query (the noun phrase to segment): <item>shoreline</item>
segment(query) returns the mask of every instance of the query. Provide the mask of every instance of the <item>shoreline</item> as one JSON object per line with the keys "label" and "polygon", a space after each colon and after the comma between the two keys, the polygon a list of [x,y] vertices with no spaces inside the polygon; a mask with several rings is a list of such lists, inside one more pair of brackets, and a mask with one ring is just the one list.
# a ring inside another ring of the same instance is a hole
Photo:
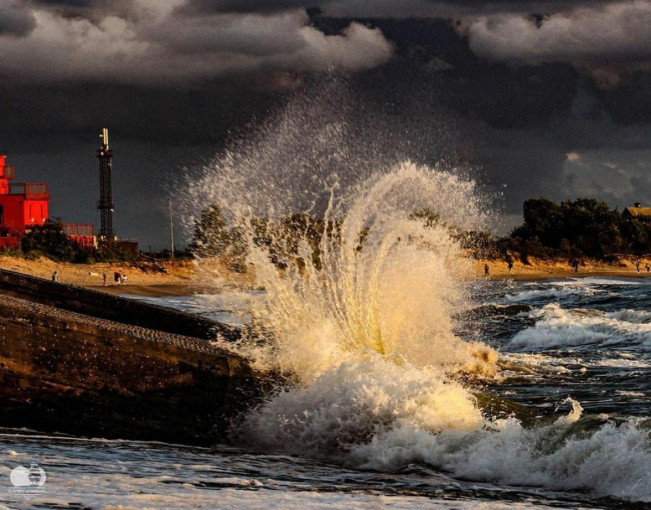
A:
{"label": "shoreline", "polygon": [[[180,259],[172,261],[162,261],[154,263],[110,263],[102,262],[91,264],[75,264],[67,262],[56,262],[43,257],[35,260],[9,256],[0,256],[0,268],[47,280],[51,280],[56,271],[59,283],[68,284],[114,295],[138,295],[154,297],[190,295],[201,293],[215,293],[224,288],[251,289],[255,288],[253,275],[249,273],[242,274],[231,271],[219,260],[208,260],[200,261]],[[121,284],[116,283],[114,276],[116,272],[126,275],[126,282]],[[104,284],[103,274],[106,274],[106,284]]]}
{"label": "shoreline", "polygon": [[[634,259],[628,258],[623,258],[620,262],[612,264],[603,263],[598,261],[585,261],[575,273],[568,263],[561,261],[553,261],[532,259],[528,265],[515,260],[511,273],[508,269],[508,263],[503,260],[493,260],[481,259],[472,261],[474,274],[477,279],[528,281],[532,281],[550,279],[598,277],[619,278],[631,278],[636,279],[651,278],[651,272],[646,272],[645,265],[651,263],[648,258],[640,258],[640,271],[636,270]],[[488,265],[489,271],[488,278],[484,274],[484,265]]]}
{"label": "shoreline", "polygon": [[[50,280],[54,271],[57,271],[60,282],[114,295],[133,295],[156,298],[160,297],[218,293],[225,288],[248,290],[257,288],[252,273],[241,274],[230,271],[219,261],[212,260],[199,262],[191,260],[164,261],[154,265],[121,263],[76,264],[55,262],[48,259],[29,260],[16,257],[0,256],[0,268]],[[645,264],[651,263],[650,259],[641,259],[640,273],[635,269],[634,261],[623,259],[618,265],[588,261],[575,273],[567,262],[531,260],[531,264],[525,265],[518,261],[514,263],[513,269],[509,273],[507,261],[499,260],[470,260],[468,279],[527,281],[596,277],[642,279],[651,277],[651,272],[645,271]],[[116,271],[127,275],[127,283],[115,284],[113,276]],[[484,276],[484,265],[489,265],[489,277]],[[103,273],[107,273],[107,285],[103,284]]]}

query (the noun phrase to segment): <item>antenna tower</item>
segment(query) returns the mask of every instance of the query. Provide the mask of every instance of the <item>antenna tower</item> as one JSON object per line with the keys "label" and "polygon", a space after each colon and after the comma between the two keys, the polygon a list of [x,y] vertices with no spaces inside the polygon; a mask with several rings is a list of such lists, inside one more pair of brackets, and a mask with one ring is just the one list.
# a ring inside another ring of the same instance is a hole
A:
{"label": "antenna tower", "polygon": [[102,128],[100,135],[101,142],[97,154],[99,162],[100,190],[100,197],[98,203],[98,208],[100,211],[100,228],[99,237],[110,241],[114,238],[113,227],[113,218],[114,206],[112,196],[111,180],[112,158],[112,152],[109,148],[108,132],[108,128]]}

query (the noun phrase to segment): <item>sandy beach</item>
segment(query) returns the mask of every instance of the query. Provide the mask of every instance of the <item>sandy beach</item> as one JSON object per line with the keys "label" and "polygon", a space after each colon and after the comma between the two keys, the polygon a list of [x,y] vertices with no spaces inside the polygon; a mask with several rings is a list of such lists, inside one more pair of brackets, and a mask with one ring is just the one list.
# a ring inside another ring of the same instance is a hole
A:
{"label": "sandy beach", "polygon": [[484,266],[489,265],[489,279],[537,280],[545,279],[588,277],[613,277],[642,278],[651,277],[651,272],[647,272],[645,268],[647,264],[651,265],[651,257],[640,258],[639,271],[637,271],[634,258],[623,258],[617,263],[610,263],[588,260],[578,267],[578,272],[574,272],[570,264],[565,261],[552,261],[531,259],[528,266],[518,260],[514,261],[512,269],[509,273],[507,262],[502,260],[474,260],[474,268],[476,276],[480,278],[485,278]]}
{"label": "sandy beach", "polygon": [[[155,263],[109,263],[77,264],[56,262],[46,258],[31,260],[18,257],[2,256],[0,260],[0,268],[47,279],[51,279],[56,270],[59,282],[80,286],[114,294],[130,294],[150,296],[182,295],[198,293],[208,293],[224,287],[251,288],[254,283],[252,274],[242,274],[231,271],[221,262],[214,260],[198,262],[191,260],[162,261]],[[116,272],[126,275],[126,283],[118,284],[114,278]],[[106,284],[104,284],[103,274],[106,274]]]}
{"label": "sandy beach", "polygon": [[[251,290],[255,285],[254,277],[251,272],[243,274],[230,271],[222,262],[215,260],[205,261],[181,260],[153,263],[111,263],[77,264],[56,262],[45,258],[31,260],[17,257],[1,256],[0,268],[49,279],[56,270],[60,282],[94,289],[113,294],[128,294],[154,297],[215,292],[226,287]],[[567,262],[532,260],[529,266],[515,260],[513,270],[509,272],[507,262],[500,260],[473,260],[474,275],[478,278],[484,278],[484,266],[489,265],[489,279],[533,280],[592,276],[642,278],[651,277],[651,273],[646,271],[645,264],[651,264],[651,258],[641,258],[640,273],[636,269],[634,259],[622,259],[619,263],[609,264],[586,260],[576,274]],[[115,283],[114,276],[117,271],[127,276],[125,284]],[[106,286],[102,281],[106,273]]]}

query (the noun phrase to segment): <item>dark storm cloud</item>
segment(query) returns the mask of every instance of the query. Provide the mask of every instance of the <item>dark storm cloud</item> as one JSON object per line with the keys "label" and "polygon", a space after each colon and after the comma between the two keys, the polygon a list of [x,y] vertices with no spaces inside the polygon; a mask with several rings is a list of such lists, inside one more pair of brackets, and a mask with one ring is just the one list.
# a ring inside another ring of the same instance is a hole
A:
{"label": "dark storm cloud", "polygon": [[271,12],[299,8],[307,9],[314,8],[323,10],[324,14],[352,17],[389,17],[398,18],[418,15],[434,17],[441,16],[511,12],[545,13],[574,8],[580,5],[598,5],[612,2],[612,0],[491,0],[487,1],[473,0],[404,0],[400,1],[388,0],[282,0],[275,1],[260,0],[189,0],[178,9],[185,12],[204,13],[227,12]]}
{"label": "dark storm cloud", "polygon": [[100,23],[105,17],[110,16],[118,17],[127,19],[136,18],[140,11],[137,0],[28,0],[34,9],[43,9],[56,14],[65,18],[73,18],[86,19],[94,23]]}
{"label": "dark storm cloud", "polygon": [[35,26],[29,35],[18,42],[7,37],[2,40],[3,57],[0,61],[0,72],[10,80],[26,82],[74,82],[93,81],[123,83],[185,85],[201,80],[261,72],[307,72],[333,70],[356,72],[381,64],[391,58],[394,49],[378,29],[351,22],[335,34],[325,34],[311,25],[308,15],[302,10],[291,10],[268,15],[258,13],[190,15],[175,9],[183,4],[178,0],[159,1],[141,0],[106,1],[41,1],[30,3]]}
{"label": "dark storm cloud", "polygon": [[[387,160],[410,158],[421,163],[476,169],[478,178],[490,188],[503,191],[506,212],[520,213],[523,199],[543,195],[559,200],[592,194],[622,207],[648,182],[649,140],[651,136],[651,79],[646,10],[651,2],[545,2],[389,0],[299,1],[93,0],[37,0],[7,3],[0,0],[0,66],[3,121],[0,125],[0,150],[8,150],[23,179],[49,181],[53,187],[53,210],[73,221],[86,220],[94,211],[97,130],[106,125],[111,131],[119,199],[118,226],[120,235],[139,236],[144,243],[157,243],[167,229],[162,211],[142,204],[167,203],[164,183],[183,166],[192,166],[223,148],[228,138],[282,109],[290,93],[333,69],[345,71],[354,99],[350,105],[332,104],[332,110],[346,109],[350,150],[386,155]],[[319,102],[312,113],[320,123]]]}
{"label": "dark storm cloud", "polygon": [[29,35],[36,26],[36,20],[29,10],[16,2],[10,2],[0,5],[0,36],[16,36],[20,37]]}
{"label": "dark storm cloud", "polygon": [[304,0],[277,0],[275,1],[263,0],[189,0],[186,3],[178,8],[178,12],[189,14],[201,14],[212,13],[235,12],[243,13],[258,12],[275,12],[292,9],[308,7],[318,5],[318,1],[308,2]]}

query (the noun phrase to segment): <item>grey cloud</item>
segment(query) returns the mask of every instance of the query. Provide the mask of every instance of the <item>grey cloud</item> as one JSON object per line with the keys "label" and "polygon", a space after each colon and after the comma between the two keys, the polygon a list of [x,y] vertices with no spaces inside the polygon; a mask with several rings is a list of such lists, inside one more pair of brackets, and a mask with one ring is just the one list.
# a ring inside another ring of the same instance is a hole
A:
{"label": "grey cloud", "polygon": [[273,12],[301,8],[305,8],[320,4],[317,0],[310,2],[303,0],[277,0],[273,1],[265,0],[188,0],[187,3],[178,8],[176,12],[188,14],[225,13],[225,12],[244,13],[261,12],[259,13]]}
{"label": "grey cloud", "polygon": [[613,0],[498,0],[483,1],[479,0],[403,0],[399,1],[389,0],[281,0],[274,1],[264,0],[189,0],[179,10],[186,13],[249,12],[275,12],[290,9],[301,8],[305,9],[314,7],[322,9],[325,15],[369,18],[374,17],[446,16],[504,12],[519,12],[540,13],[555,12],[572,8],[578,5],[592,5],[612,2]]}
{"label": "grey cloud", "polygon": [[137,19],[141,14],[142,9],[139,6],[138,0],[29,0],[34,9],[40,9],[48,11],[65,18],[75,18],[86,19],[96,24],[101,23],[103,19],[109,16],[113,16],[128,19]]}
{"label": "grey cloud", "polygon": [[28,36],[36,26],[36,21],[29,9],[14,2],[10,2],[0,6],[0,36],[6,35],[15,36]]}
{"label": "grey cloud", "polygon": [[[296,10],[267,15],[255,14],[216,14],[192,17],[181,15],[174,9],[178,2],[152,2],[145,0],[126,0],[110,3],[100,0],[81,2],[47,2],[47,8],[41,3],[33,4],[37,23],[34,30],[39,35],[19,41],[4,41],[0,71],[10,78],[36,82],[97,80],[113,82],[171,84],[191,83],[201,80],[260,72],[310,72],[330,69],[356,72],[385,62],[392,56],[393,48],[379,30],[354,23],[335,34],[325,34],[311,25],[308,15],[304,11]],[[73,9],[66,16],[58,8]]]}
{"label": "grey cloud", "polygon": [[296,16],[287,14],[269,18],[257,16],[235,16],[229,15],[204,19],[200,22],[185,23],[175,19],[169,19],[163,24],[153,28],[149,34],[152,40],[187,54],[214,52],[225,54],[229,53],[252,56],[265,56],[298,51],[306,45],[306,41],[301,35],[299,30],[303,23]]}
{"label": "grey cloud", "polygon": [[577,61],[599,63],[615,60],[619,62],[647,60],[651,58],[651,33],[648,29],[651,24],[651,1],[613,2],[593,7],[583,6],[550,14],[540,24],[530,17],[519,14],[488,15],[469,20],[461,30],[468,35],[471,49],[478,55],[501,60],[526,62]]}

